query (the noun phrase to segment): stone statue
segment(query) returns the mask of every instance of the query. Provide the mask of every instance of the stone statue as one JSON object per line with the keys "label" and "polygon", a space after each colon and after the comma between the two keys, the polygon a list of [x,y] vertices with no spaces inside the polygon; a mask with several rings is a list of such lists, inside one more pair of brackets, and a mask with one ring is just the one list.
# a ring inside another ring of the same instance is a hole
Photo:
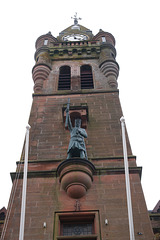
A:
{"label": "stone statue", "polygon": [[69,145],[67,153],[67,159],[73,158],[75,157],[79,157],[83,159],[87,159],[87,154],[85,145],[84,138],[87,138],[87,134],[85,130],[86,129],[81,128],[81,119],[79,118],[75,119],[75,127],[73,127],[71,121],[69,111],[69,100],[71,99],[68,99],[68,102],[67,107],[65,111],[66,111],[66,118],[65,127],[67,127],[67,125],[70,132],[70,136],[71,136]]}

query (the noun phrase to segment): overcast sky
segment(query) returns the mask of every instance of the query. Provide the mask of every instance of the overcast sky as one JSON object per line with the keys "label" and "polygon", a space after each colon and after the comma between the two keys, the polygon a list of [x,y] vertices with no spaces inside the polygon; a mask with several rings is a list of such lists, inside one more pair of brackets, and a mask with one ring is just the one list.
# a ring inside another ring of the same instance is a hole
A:
{"label": "overcast sky", "polygon": [[0,43],[1,50],[0,55],[1,79],[0,108],[1,115],[0,120],[0,125],[1,129],[0,134],[0,188],[1,192],[0,197],[0,209],[7,206],[11,189],[11,185],[10,172],[16,171],[16,161],[19,161],[23,144],[32,101],[33,83],[31,71],[34,64],[35,42],[38,37],[51,31],[53,36],[57,37],[60,31],[73,24],[72,16],[78,11],[78,16],[82,18],[80,24],[92,30],[94,35],[101,29],[113,34],[116,40],[117,60],[120,67],[118,82],[120,93],[120,98],[130,140],[133,154],[137,156],[137,165],[143,167],[142,178],[142,184],[148,209],[153,209],[160,198],[159,182],[160,166],[160,156],[159,152],[160,146],[160,96],[159,92],[160,86],[160,25],[159,0],[126,0],[72,1],[34,0],[30,1],[16,0],[8,0],[1,2],[0,11],[1,32]]}

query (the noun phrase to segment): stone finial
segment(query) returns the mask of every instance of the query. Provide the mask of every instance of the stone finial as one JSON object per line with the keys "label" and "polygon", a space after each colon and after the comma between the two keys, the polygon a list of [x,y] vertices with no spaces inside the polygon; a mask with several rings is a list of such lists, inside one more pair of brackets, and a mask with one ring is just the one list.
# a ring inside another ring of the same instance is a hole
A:
{"label": "stone finial", "polygon": [[77,18],[77,11],[74,16],[75,17],[71,17],[73,20],[74,18],[74,25],[78,25],[78,20],[82,20],[82,18]]}

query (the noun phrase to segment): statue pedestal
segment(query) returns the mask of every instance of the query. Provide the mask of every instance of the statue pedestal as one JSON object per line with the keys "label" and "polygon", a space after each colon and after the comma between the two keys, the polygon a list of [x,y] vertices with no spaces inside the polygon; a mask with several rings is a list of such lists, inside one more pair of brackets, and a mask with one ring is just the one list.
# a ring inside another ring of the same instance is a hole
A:
{"label": "statue pedestal", "polygon": [[69,196],[72,198],[78,199],[84,196],[89,188],[91,187],[93,180],[93,174],[95,170],[95,168],[93,164],[87,160],[86,159],[76,158],[71,158],[73,159],[68,159],[64,161],[58,166],[57,171],[57,172],[59,176],[59,180],[61,184],[62,189],[64,189],[68,195]]}

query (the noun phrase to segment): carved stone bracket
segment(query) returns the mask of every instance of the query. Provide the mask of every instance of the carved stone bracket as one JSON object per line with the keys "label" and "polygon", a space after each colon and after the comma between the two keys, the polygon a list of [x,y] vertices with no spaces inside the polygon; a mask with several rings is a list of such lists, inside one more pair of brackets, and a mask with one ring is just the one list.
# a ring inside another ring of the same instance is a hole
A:
{"label": "carved stone bracket", "polygon": [[84,196],[89,188],[91,187],[93,179],[93,174],[95,170],[95,168],[93,164],[87,160],[82,159],[78,158],[74,158],[72,159],[68,159],[64,161],[58,166],[57,171],[58,177],[59,175],[59,180],[61,184],[62,189],[65,190],[68,196],[75,199],[78,199]]}

